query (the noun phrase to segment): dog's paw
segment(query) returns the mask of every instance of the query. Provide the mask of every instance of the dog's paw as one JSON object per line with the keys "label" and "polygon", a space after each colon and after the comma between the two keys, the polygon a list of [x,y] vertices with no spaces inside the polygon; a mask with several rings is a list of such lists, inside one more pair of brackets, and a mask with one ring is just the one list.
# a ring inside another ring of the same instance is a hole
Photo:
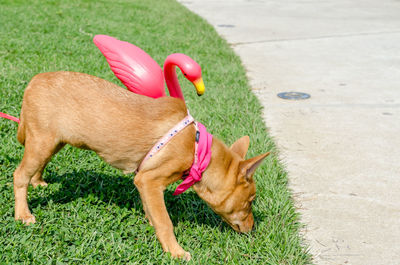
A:
{"label": "dog's paw", "polygon": [[19,220],[20,220],[26,225],[28,225],[36,223],[36,221],[35,217],[31,214],[28,215],[20,216],[19,216],[14,219]]}
{"label": "dog's paw", "polygon": [[187,261],[190,261],[191,259],[191,254],[189,252],[185,252],[184,256],[182,258]]}
{"label": "dog's paw", "polygon": [[190,253],[185,251],[182,249],[176,252],[171,252],[171,256],[175,258],[179,258],[183,259],[187,261],[191,260],[191,255]]}
{"label": "dog's paw", "polygon": [[34,189],[35,188],[39,186],[46,187],[49,185],[43,180],[40,180],[34,181],[31,180],[31,183]]}

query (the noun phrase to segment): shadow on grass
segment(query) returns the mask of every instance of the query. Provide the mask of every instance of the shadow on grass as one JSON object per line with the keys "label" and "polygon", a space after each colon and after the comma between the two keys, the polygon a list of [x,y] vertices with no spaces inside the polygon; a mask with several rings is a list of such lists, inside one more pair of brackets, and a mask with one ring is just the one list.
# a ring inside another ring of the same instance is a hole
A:
{"label": "shadow on grass", "polygon": [[[120,176],[110,175],[93,171],[85,171],[87,170],[69,172],[61,175],[48,169],[44,179],[49,183],[58,183],[62,185],[57,191],[49,191],[49,194],[41,196],[34,196],[29,202],[30,207],[35,208],[39,206],[46,206],[50,200],[57,204],[66,204],[80,198],[87,198],[92,203],[94,196],[93,208],[101,201],[107,204],[112,204],[117,207],[130,209],[133,208],[144,214],[139,193],[133,183],[133,176]],[[173,223],[186,222],[192,222],[200,225],[204,224],[212,227],[221,226],[221,222],[220,218],[200,199],[194,191],[188,191],[178,196],[173,196],[173,191],[167,189],[164,193],[165,203]],[[228,227],[222,226],[222,230]],[[45,189],[52,187],[50,186]]]}

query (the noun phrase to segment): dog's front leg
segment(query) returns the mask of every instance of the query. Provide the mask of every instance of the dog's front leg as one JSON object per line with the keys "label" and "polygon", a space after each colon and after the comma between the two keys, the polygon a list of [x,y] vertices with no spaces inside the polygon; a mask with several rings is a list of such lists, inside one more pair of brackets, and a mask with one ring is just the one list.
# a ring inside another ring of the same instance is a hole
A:
{"label": "dog's front leg", "polygon": [[190,253],[185,251],[178,243],[174,234],[172,221],[170,219],[165,205],[163,192],[166,187],[159,180],[155,180],[152,174],[138,173],[135,177],[134,182],[139,191],[144,210],[150,222],[154,227],[158,238],[165,252],[170,252],[173,257],[184,258],[186,261],[191,259]]}

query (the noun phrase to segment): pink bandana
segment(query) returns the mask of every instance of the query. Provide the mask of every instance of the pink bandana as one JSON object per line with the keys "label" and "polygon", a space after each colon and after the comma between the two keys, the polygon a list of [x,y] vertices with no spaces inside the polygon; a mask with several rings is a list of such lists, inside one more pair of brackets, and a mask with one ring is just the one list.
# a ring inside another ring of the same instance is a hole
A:
{"label": "pink bandana", "polygon": [[182,193],[192,186],[192,185],[201,180],[202,174],[206,169],[210,162],[211,156],[212,135],[208,133],[204,125],[198,122],[195,122],[192,116],[188,113],[186,117],[174,127],[162,138],[158,141],[148,153],[143,160],[139,166],[137,172],[139,171],[144,161],[152,157],[160,150],[177,134],[186,127],[193,122],[194,122],[196,129],[195,150],[194,161],[191,168],[185,173],[182,177],[184,181],[177,187],[173,195],[178,195]]}
{"label": "pink bandana", "polygon": [[185,191],[197,182],[201,180],[202,174],[206,169],[210,162],[211,157],[211,153],[212,135],[208,133],[204,125],[195,121],[196,129],[195,155],[193,166],[191,167],[188,176],[184,180],[176,189],[173,195],[179,195]]}

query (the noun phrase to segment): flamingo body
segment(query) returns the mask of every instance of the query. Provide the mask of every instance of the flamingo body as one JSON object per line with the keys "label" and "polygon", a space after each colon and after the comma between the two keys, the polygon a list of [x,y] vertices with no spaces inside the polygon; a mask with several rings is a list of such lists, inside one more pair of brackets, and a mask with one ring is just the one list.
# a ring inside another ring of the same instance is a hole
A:
{"label": "flamingo body", "polygon": [[[165,96],[163,72],[159,66],[145,51],[130,43],[118,40],[112,37],[105,35],[96,35],[93,40],[95,44],[100,50],[106,58],[109,64],[111,69],[114,73],[129,90],[135,93],[155,98],[161,97]],[[204,94],[204,85],[201,74],[201,67],[195,61],[185,54],[176,53],[168,56],[164,64],[164,76],[170,95],[177,98],[184,99],[178,80],[176,73],[176,66],[178,66],[186,78],[193,83],[196,88],[198,95]]]}
{"label": "flamingo body", "polygon": [[164,81],[163,73],[161,68],[148,54],[138,47],[128,42],[118,40],[112,37],[104,35],[96,35],[93,40],[95,44],[106,58],[106,59],[117,78],[131,91],[135,93],[155,98],[161,97],[165,96]]}

